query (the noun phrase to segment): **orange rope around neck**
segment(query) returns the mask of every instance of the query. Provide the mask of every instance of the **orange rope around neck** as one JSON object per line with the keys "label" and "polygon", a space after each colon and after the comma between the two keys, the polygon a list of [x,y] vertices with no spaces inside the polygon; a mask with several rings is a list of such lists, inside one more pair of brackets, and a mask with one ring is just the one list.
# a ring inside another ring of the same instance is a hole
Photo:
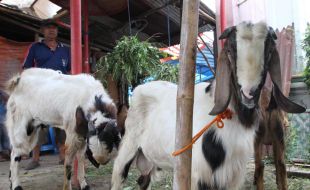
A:
{"label": "orange rope around neck", "polygon": [[204,132],[208,129],[216,122],[216,124],[218,128],[222,128],[224,127],[224,123],[223,123],[222,119],[231,119],[233,114],[233,112],[229,109],[228,109],[223,112],[219,114],[208,124],[195,135],[192,139],[191,143],[187,145],[181,149],[178,150],[172,153],[173,156],[177,156],[189,149],[193,147],[192,146],[200,137]]}

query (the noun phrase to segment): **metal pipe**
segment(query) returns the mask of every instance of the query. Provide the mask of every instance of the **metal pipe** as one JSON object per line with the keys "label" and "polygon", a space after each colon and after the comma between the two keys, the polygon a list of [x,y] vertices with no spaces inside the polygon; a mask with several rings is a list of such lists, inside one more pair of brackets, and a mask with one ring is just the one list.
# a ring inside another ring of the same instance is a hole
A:
{"label": "metal pipe", "polygon": [[198,36],[203,43],[207,48],[214,57],[214,53],[213,52],[208,45],[199,34]]}
{"label": "metal pipe", "polygon": [[71,26],[70,25],[63,22],[59,20],[56,20],[56,23],[60,26],[64,28],[71,29]]}
{"label": "metal pipe", "polygon": [[77,0],[70,0],[70,11],[71,31],[71,70],[72,74],[78,74],[82,72],[82,44],[81,25],[81,1]]}
{"label": "metal pipe", "polygon": [[208,60],[208,59],[201,49],[200,49],[198,45],[197,44],[197,48],[202,55],[206,62],[210,70],[213,74],[214,77],[215,75],[215,73]]}
{"label": "metal pipe", "polygon": [[237,6],[239,6],[246,2],[247,1],[249,0],[243,0],[243,1],[238,3]]}
{"label": "metal pipe", "polygon": [[216,71],[217,64],[218,54],[218,50],[217,35],[217,28],[214,28],[213,32],[214,38],[213,45],[214,59],[214,70]]}
{"label": "metal pipe", "polygon": [[199,10],[199,15],[200,15],[206,19],[207,20],[212,22],[213,23],[217,22],[215,21],[216,20],[201,10]]}
{"label": "metal pipe", "polygon": [[[79,0],[70,0],[70,15],[71,35],[71,73],[74,74],[78,74],[82,72],[82,48],[81,19],[81,1]],[[79,184],[77,177],[78,163],[77,159],[75,159],[74,164],[74,174],[72,183],[76,186]]]}
{"label": "metal pipe", "polygon": [[[220,25],[221,33],[225,30],[226,26],[226,2],[225,4],[226,0],[221,0],[220,3]],[[222,39],[221,44],[222,48],[224,46],[224,42]]]}
{"label": "metal pipe", "polygon": [[88,32],[89,30],[88,25],[89,17],[88,0],[84,0],[83,3],[83,8],[84,26],[84,31],[83,36],[84,40],[83,55],[83,70],[85,73],[89,73],[90,72],[89,61],[89,36]]}

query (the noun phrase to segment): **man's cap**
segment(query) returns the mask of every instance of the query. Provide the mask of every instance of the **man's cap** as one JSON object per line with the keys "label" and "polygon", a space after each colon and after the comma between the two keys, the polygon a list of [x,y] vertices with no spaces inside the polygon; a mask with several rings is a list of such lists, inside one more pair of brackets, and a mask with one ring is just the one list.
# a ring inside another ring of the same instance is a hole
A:
{"label": "man's cap", "polygon": [[49,26],[53,26],[58,27],[58,25],[55,20],[51,19],[44,19],[46,20],[42,20],[41,24],[41,28]]}

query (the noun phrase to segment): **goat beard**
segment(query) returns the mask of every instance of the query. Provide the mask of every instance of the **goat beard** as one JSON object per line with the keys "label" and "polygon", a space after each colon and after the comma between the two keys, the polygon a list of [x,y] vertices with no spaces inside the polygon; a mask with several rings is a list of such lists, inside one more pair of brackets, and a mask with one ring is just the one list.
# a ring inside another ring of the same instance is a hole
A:
{"label": "goat beard", "polygon": [[239,121],[247,128],[250,128],[256,122],[257,114],[257,106],[256,106],[252,108],[248,108],[240,101],[241,99],[236,98],[236,95],[234,99],[235,105],[235,110],[238,116]]}

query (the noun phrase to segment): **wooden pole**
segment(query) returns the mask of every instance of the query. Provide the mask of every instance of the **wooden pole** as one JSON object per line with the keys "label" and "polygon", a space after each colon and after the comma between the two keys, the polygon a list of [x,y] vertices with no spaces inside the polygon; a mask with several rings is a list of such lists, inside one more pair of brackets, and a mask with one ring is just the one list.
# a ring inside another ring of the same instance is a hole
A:
{"label": "wooden pole", "polygon": [[[183,147],[191,142],[192,134],[192,126],[194,94],[194,86],[195,66],[197,38],[198,32],[198,28],[199,0],[183,0],[182,24],[181,31],[181,40],[180,63],[180,73],[178,89],[177,96],[177,115],[176,128],[175,149],[177,150]],[[173,190],[191,190],[191,153],[192,153],[191,149],[181,154],[175,158],[174,167],[174,177]]]}

